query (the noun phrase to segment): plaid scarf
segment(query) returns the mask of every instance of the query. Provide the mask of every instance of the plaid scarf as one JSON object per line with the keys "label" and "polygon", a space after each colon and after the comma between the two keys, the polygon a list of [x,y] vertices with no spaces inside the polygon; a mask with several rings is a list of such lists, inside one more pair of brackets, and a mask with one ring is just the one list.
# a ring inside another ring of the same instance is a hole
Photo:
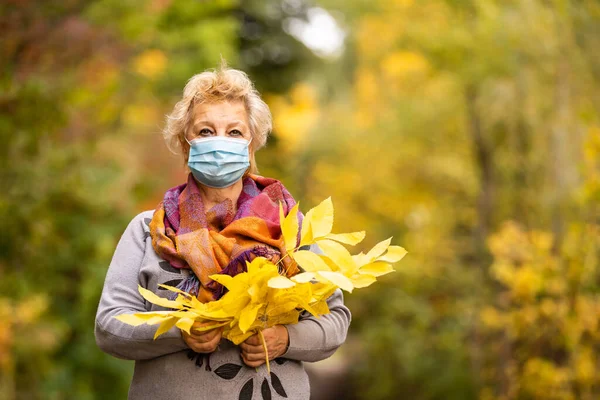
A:
{"label": "plaid scarf", "polygon": [[[169,262],[173,267],[191,269],[194,273],[177,287],[197,296],[200,301],[205,302],[220,298],[224,293],[224,288],[208,277],[213,274],[221,273],[233,276],[246,270],[246,261],[251,261],[254,257],[261,256],[268,258],[275,263],[282,259],[279,272],[289,277],[299,272],[297,266],[289,257],[285,257],[286,252],[279,223],[279,203],[283,205],[285,216],[296,203],[282,183],[274,179],[249,174],[243,181],[243,188],[235,208],[232,201],[227,199],[206,211],[196,181],[190,172],[187,183],[170,189],[166,192],[163,200],[156,209],[150,224],[150,232],[153,247],[159,256]],[[303,216],[299,212],[299,220]]]}

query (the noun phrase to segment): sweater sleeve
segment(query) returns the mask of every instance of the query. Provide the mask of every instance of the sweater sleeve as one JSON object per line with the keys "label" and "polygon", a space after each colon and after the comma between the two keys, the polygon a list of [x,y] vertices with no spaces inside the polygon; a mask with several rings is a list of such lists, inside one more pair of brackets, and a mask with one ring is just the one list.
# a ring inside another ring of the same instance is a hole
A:
{"label": "sweater sleeve", "polygon": [[98,308],[95,323],[95,334],[96,342],[100,349],[109,354],[119,358],[134,360],[149,359],[186,349],[187,347],[178,328],[174,327],[154,341],[153,337],[158,326],[145,324],[135,327],[121,322],[113,317],[122,314],[129,314],[149,311],[150,306],[138,292],[139,278],[139,272],[145,256],[145,235],[143,227],[143,214],[139,214],[131,222],[120,239],[108,270]]}
{"label": "sweater sleeve", "polygon": [[344,343],[351,320],[351,315],[349,309],[343,304],[343,294],[339,288],[334,293],[327,301],[330,310],[329,314],[323,315],[319,318],[315,318],[305,311],[301,315],[300,321],[296,324],[286,325],[289,336],[289,346],[287,352],[281,357],[302,361],[313,362],[322,360],[329,357]]}

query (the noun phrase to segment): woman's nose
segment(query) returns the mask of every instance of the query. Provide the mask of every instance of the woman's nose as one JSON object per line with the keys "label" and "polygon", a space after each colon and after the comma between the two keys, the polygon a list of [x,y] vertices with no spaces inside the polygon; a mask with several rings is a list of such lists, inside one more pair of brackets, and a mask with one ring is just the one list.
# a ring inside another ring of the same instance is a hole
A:
{"label": "woman's nose", "polygon": [[227,136],[227,130],[223,128],[224,129],[216,129],[216,136],[223,136],[223,137]]}

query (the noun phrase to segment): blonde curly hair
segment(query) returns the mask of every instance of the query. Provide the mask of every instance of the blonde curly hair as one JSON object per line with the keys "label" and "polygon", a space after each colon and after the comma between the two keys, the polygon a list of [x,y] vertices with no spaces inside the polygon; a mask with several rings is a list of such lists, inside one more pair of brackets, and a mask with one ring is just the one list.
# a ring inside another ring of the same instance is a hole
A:
{"label": "blonde curly hair", "polygon": [[223,101],[241,101],[245,106],[248,116],[252,138],[250,146],[250,164],[249,173],[258,173],[254,153],[266,144],[267,138],[272,129],[272,117],[268,106],[263,100],[246,73],[242,71],[230,68],[222,61],[220,67],[214,70],[209,70],[193,76],[187,83],[183,91],[183,97],[174,107],[172,112],[166,116],[166,123],[163,134],[167,147],[174,153],[183,155],[185,165],[187,165],[190,147],[185,138],[185,134],[192,120],[194,105],[202,103],[217,103]]}

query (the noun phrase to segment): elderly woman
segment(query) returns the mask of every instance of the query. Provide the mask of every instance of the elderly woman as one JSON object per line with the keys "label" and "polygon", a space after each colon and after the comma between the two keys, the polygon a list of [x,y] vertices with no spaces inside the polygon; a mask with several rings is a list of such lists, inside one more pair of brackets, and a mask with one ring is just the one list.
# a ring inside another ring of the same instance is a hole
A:
{"label": "elderly woman", "polygon": [[244,270],[246,261],[260,255],[278,261],[282,244],[278,210],[280,202],[287,213],[296,202],[280,181],[256,175],[255,152],[264,146],[272,124],[270,112],[245,73],[222,66],[218,71],[205,72],[192,77],[185,87],[182,98],[168,117],[164,135],[169,148],[182,154],[190,172],[186,183],[168,190],[156,210],[142,212],[131,221],[120,240],[108,270],[96,318],[95,333],[98,347],[116,357],[135,360],[135,369],[129,392],[129,399],[269,399],[273,398],[308,399],[310,394],[308,379],[302,363],[322,360],[330,356],[345,340],[350,318],[339,290],[327,301],[331,313],[317,319],[304,313],[297,324],[275,326],[263,331],[271,364],[271,374],[264,366],[266,353],[256,334],[237,346],[221,337],[221,328],[203,332],[194,331],[189,335],[175,327],[153,341],[156,326],[143,325],[135,327],[123,323],[112,317],[121,314],[161,310],[138,294],[138,285],[166,298],[171,292],[158,288],[159,283],[176,286],[196,296],[202,302],[218,299],[224,290],[208,277],[216,273],[236,274]]}

